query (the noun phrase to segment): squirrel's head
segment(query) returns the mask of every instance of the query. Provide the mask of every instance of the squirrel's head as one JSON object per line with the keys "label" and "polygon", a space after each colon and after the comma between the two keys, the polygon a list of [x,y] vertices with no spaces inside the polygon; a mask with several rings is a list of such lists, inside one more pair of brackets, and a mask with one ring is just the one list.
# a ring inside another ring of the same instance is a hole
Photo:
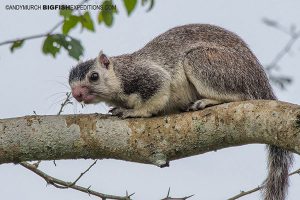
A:
{"label": "squirrel's head", "polygon": [[111,101],[115,93],[119,90],[120,86],[119,82],[115,75],[113,68],[113,65],[110,59],[101,51],[96,59],[92,59],[84,62],[81,62],[71,69],[69,76],[69,82],[72,92],[73,97],[79,102],[83,102],[87,104],[93,103],[97,103],[103,101],[107,102]]}

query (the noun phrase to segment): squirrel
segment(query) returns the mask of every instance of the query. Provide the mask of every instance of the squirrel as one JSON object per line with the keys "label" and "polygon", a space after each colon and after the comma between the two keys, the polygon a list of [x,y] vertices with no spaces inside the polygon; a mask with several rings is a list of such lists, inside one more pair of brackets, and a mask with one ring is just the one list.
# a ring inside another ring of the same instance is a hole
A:
{"label": "squirrel", "polygon": [[[178,113],[186,110],[191,111],[200,110],[207,107],[228,102],[256,99],[275,100],[277,99],[273,92],[263,67],[244,41],[234,33],[214,25],[204,24],[190,24],[173,28],[156,37],[139,50],[132,53],[118,56],[109,57],[101,51],[97,58],[82,62],[71,69],[69,76],[69,83],[71,87],[73,97],[78,101],[86,104],[104,102],[115,107],[109,112],[122,118],[135,117],[148,117],[173,113]],[[264,200],[285,200],[288,186],[288,172],[293,160],[292,153],[277,147],[268,145],[268,176],[264,183]]]}

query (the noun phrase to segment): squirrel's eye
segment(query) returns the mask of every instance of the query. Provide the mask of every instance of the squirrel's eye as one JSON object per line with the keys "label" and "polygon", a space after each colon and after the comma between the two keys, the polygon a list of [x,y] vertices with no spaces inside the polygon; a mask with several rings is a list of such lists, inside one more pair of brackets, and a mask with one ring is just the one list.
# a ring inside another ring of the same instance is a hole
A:
{"label": "squirrel's eye", "polygon": [[93,81],[94,82],[98,80],[99,78],[99,74],[95,72],[93,73],[92,73],[90,77],[90,81]]}

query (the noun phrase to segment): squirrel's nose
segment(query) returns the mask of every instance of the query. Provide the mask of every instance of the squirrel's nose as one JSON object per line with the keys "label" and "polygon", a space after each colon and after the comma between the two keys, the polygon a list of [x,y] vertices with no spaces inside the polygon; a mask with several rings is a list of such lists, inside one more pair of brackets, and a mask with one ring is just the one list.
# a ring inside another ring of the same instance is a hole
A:
{"label": "squirrel's nose", "polygon": [[72,88],[72,96],[79,102],[83,101],[83,98],[86,93],[87,89],[88,88],[80,86],[76,86]]}

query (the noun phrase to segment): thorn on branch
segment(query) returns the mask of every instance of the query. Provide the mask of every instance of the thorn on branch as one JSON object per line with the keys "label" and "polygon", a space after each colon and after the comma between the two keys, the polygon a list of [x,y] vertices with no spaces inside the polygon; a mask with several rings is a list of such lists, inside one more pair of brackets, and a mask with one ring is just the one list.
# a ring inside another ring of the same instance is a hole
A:
{"label": "thorn on branch", "polygon": [[132,196],[136,193],[131,193],[129,196],[127,189],[126,192],[126,196],[127,200],[130,200],[131,199],[131,195]]}
{"label": "thorn on branch", "polygon": [[[76,180],[69,185],[69,187],[73,186],[74,185],[81,179],[83,175],[87,173],[97,162],[99,160],[95,160],[85,171],[80,174]],[[91,187],[90,185],[89,187]]]}
{"label": "thorn on branch", "polygon": [[44,179],[46,182],[46,183],[51,185],[57,188],[64,189],[69,188],[86,193],[89,195],[91,195],[99,197],[106,200],[112,199],[117,200],[129,200],[128,197],[125,197],[112,195],[100,193],[96,191],[90,189],[91,186],[87,187],[88,188],[84,187],[74,184],[75,185],[71,185],[72,183],[61,180],[53,177],[40,170],[34,165],[27,162],[21,162],[20,165],[24,167],[33,172]]}
{"label": "thorn on branch", "polygon": [[186,200],[192,197],[193,195],[194,197],[194,194],[189,196],[178,198],[176,198],[170,197],[170,188],[169,186],[168,192],[166,197],[160,200]]}
{"label": "thorn on branch", "polygon": [[41,163],[41,159],[40,161],[37,161],[37,162],[33,164],[36,168],[38,168],[40,163]]}

